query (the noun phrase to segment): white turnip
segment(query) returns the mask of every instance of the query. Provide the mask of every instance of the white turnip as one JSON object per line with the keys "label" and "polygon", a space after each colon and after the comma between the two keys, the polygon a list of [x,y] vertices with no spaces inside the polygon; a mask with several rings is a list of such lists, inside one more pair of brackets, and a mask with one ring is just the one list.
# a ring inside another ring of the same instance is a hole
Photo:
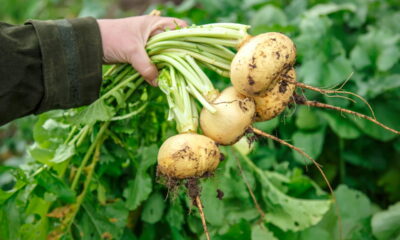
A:
{"label": "white turnip", "polygon": [[231,81],[236,90],[247,96],[264,96],[268,91],[272,90],[279,80],[281,75],[285,74],[294,66],[296,55],[296,49],[294,44],[291,39],[281,33],[269,32],[251,38],[242,45],[232,61],[230,72]]}
{"label": "white turnip", "polygon": [[252,122],[255,114],[255,107],[254,100],[241,94],[233,87],[228,87],[213,101],[212,106],[217,110],[214,114],[205,108],[201,111],[200,118],[200,125],[204,134],[212,139],[219,144],[224,145],[231,145],[238,141],[243,135]]}
{"label": "white turnip", "polygon": [[292,99],[292,98],[296,85],[287,83],[286,79],[287,80],[295,81],[296,77],[295,69],[294,71],[293,67],[287,74],[281,76],[280,80],[271,91],[267,92],[266,96],[260,97],[254,97],[255,102],[256,106],[256,116],[255,121],[264,121],[269,120],[275,117],[285,110],[285,109]]}
{"label": "white turnip", "polygon": [[197,178],[205,176],[208,173],[212,173],[218,166],[220,159],[220,153],[219,149],[213,140],[205,136],[194,133],[185,133],[173,136],[167,139],[162,145],[158,153],[158,172],[162,175],[168,178],[178,179]]}

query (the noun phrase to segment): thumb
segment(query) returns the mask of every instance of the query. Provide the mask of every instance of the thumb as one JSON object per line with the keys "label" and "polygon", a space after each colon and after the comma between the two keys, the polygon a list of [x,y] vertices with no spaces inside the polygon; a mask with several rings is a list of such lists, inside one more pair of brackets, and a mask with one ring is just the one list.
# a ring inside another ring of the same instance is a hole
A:
{"label": "thumb", "polygon": [[158,73],[156,66],[151,62],[151,61],[144,48],[140,47],[138,47],[132,54],[130,57],[130,62],[134,69],[138,71],[149,84],[153,86],[157,86],[156,77],[157,79]]}

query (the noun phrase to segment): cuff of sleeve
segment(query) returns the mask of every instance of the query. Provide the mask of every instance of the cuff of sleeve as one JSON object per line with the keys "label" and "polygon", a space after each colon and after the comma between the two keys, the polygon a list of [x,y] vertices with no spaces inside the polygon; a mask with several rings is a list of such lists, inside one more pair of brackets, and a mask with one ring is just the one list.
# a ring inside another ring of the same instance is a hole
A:
{"label": "cuff of sleeve", "polygon": [[101,73],[102,59],[103,54],[100,31],[96,20],[92,17],[67,20],[53,20],[47,21],[29,20],[25,24],[32,24],[38,37],[42,56],[42,66],[44,81],[45,94],[35,114],[54,109],[65,109],[89,104],[98,98],[102,79]]}

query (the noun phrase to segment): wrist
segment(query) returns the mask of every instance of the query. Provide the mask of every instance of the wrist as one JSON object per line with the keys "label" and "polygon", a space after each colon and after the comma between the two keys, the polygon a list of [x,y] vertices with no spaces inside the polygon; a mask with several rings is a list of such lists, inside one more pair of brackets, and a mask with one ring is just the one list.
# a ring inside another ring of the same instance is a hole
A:
{"label": "wrist", "polygon": [[102,60],[103,58],[103,63],[111,63],[115,62],[110,57],[110,46],[112,42],[110,31],[113,27],[113,20],[109,19],[97,19],[98,26],[99,26],[101,42],[102,43],[103,55]]}

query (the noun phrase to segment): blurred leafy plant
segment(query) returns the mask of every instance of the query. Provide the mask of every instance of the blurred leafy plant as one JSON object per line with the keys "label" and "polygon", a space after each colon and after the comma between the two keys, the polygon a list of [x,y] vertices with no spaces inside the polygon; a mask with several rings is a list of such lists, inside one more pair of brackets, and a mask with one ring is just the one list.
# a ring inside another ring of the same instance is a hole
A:
{"label": "blurred leafy plant", "polygon": [[[398,104],[400,97],[400,7],[396,1],[337,0],[333,1],[315,0],[272,1],[254,0],[186,0],[178,5],[167,3],[150,7],[163,10],[164,15],[179,17],[196,24],[227,21],[252,24],[252,35],[267,31],[282,31],[294,39],[298,50],[297,70],[299,81],[326,88],[338,86],[348,79],[343,89],[360,94],[370,102],[378,119],[384,123],[395,128],[399,126],[400,108]],[[338,239],[338,221],[334,207],[324,191],[319,186],[326,187],[317,172],[311,168],[305,175],[301,169],[305,166],[303,159],[294,152],[267,140],[258,140],[249,156],[242,155],[228,148],[223,149],[227,157],[214,177],[202,183],[204,210],[214,239]],[[112,128],[116,134],[105,142],[90,190],[67,238],[81,239],[190,239],[202,237],[203,231],[197,214],[187,214],[196,211],[181,190],[166,201],[167,190],[156,182],[154,165],[158,145],[173,132],[165,117],[162,100],[157,98],[157,89],[149,92],[155,103],[142,118],[129,120]],[[398,202],[400,198],[400,138],[363,120],[326,110],[295,106],[278,119],[263,123],[257,123],[257,127],[291,141],[314,157],[322,164],[329,178],[337,187],[335,191],[342,219],[344,239],[398,239],[400,226]],[[17,166],[8,162],[0,167],[0,239],[44,239],[71,209],[77,197],[65,184],[69,177],[59,178],[55,172],[35,172],[41,165],[32,159],[47,159],[46,163],[60,164],[71,155],[71,150],[62,145],[68,126],[64,125],[62,114],[55,112],[41,115],[33,132],[37,146],[33,146],[23,165]],[[31,1],[28,6],[24,1],[6,1],[0,11],[1,19],[20,23],[29,17],[50,18],[72,16],[102,16],[108,3],[86,0],[81,3],[72,1]],[[21,152],[31,140],[30,123],[20,120],[17,125],[21,134],[20,143],[15,139],[3,139],[1,152],[16,149]],[[307,98],[321,101],[368,113],[364,104],[305,92]],[[263,224],[258,224],[259,216],[242,176],[244,175],[266,215]],[[213,76],[217,87],[223,88],[229,81]],[[77,163],[84,152],[84,145],[72,160]],[[218,190],[224,192],[222,201],[217,198]],[[243,173],[237,167],[238,161],[243,165]],[[2,127],[2,133],[14,127]]]}

